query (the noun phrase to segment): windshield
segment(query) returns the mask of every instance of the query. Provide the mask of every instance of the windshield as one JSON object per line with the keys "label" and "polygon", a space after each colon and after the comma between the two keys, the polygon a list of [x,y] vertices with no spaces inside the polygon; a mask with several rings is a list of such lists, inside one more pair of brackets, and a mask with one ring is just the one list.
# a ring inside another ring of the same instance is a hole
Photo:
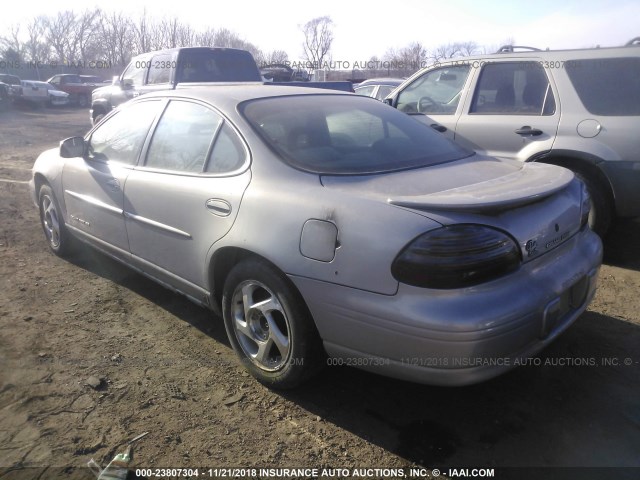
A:
{"label": "windshield", "polygon": [[387,172],[427,166],[468,157],[474,153],[452,142],[426,125],[395,109],[373,99],[356,95],[322,95],[318,94],[267,98],[249,101],[240,106],[240,110],[266,143],[286,162],[299,169],[322,174],[361,174]]}

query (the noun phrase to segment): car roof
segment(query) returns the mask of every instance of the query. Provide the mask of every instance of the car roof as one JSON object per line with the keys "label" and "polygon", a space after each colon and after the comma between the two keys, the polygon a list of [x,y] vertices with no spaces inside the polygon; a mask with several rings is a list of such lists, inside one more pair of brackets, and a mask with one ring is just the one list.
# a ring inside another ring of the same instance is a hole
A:
{"label": "car roof", "polygon": [[398,85],[404,81],[403,79],[399,78],[394,78],[388,77],[390,78],[376,78],[365,80],[359,83],[357,87],[361,87],[371,85],[389,85],[394,86]]}
{"label": "car roof", "polygon": [[145,94],[143,98],[186,98],[200,100],[220,107],[233,109],[237,104],[249,100],[264,98],[299,95],[334,95],[357,96],[350,92],[317,88],[264,84],[260,82],[245,82],[233,84],[193,84],[177,89]]}

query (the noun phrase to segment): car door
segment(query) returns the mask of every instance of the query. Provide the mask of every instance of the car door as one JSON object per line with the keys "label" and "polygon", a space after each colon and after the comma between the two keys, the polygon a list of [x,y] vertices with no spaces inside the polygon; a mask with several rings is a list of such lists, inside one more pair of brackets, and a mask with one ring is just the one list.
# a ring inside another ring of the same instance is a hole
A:
{"label": "car door", "polygon": [[142,268],[160,280],[179,287],[185,293],[199,297],[206,283],[205,259],[211,246],[229,231],[237,214],[242,196],[250,180],[248,149],[232,125],[211,107],[197,102],[173,99],[168,104],[156,127],[146,152],[144,165],[135,168],[128,177],[125,189],[125,207],[126,225],[131,252]]}
{"label": "car door", "polygon": [[484,64],[474,80],[473,94],[468,97],[456,126],[455,141],[480,153],[501,158],[516,159],[525,161],[535,154],[544,151],[550,150],[555,139],[560,118],[560,109],[555,100],[554,86],[540,62],[536,60],[494,61]]}
{"label": "car door", "polygon": [[112,92],[112,105],[119,105],[144,93],[144,87],[148,73],[149,67],[151,63],[149,58],[134,60],[130,63],[122,74],[120,88],[114,88]]}
{"label": "car door", "polygon": [[469,79],[471,68],[467,63],[458,65],[450,65],[431,69],[417,77],[401,90],[392,101],[394,106],[399,110],[404,112],[425,123],[450,138],[454,140],[456,124],[461,111],[462,101]]}
{"label": "car door", "polygon": [[87,141],[88,147],[84,158],[70,158],[65,163],[62,176],[63,195],[68,215],[69,225],[89,240],[117,253],[128,252],[129,248],[123,216],[124,196],[124,188],[127,177],[137,161],[150,127],[161,106],[162,101],[156,100],[131,105],[112,116],[90,133]]}

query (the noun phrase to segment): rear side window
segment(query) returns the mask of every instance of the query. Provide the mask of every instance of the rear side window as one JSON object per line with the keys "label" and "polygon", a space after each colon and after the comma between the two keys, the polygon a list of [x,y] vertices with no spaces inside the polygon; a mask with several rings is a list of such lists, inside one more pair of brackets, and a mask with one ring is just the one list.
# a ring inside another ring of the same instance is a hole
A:
{"label": "rear side window", "polygon": [[158,55],[152,58],[149,70],[148,79],[148,84],[162,84],[169,83],[172,64],[172,56],[169,54],[164,54],[162,55]]}
{"label": "rear side window", "polygon": [[233,129],[225,122],[220,129],[216,139],[205,171],[209,173],[222,173],[231,172],[238,169],[244,164],[246,157],[246,152],[242,142]]}
{"label": "rear side window", "polygon": [[173,100],[167,107],[156,128],[148,150],[145,166],[160,169],[196,173],[202,172],[211,145],[215,135],[222,122],[222,118],[210,109],[202,105],[183,101]]}
{"label": "rear side window", "polygon": [[555,100],[547,77],[543,67],[538,62],[528,61],[521,62],[504,62],[487,64],[483,68],[475,91],[470,113],[476,114],[511,115],[551,115],[555,113]]}
{"label": "rear side window", "polygon": [[616,58],[585,60],[583,59],[566,62],[566,69],[569,77],[580,99],[585,107],[591,114],[607,116],[633,116],[640,115],[640,58],[631,57],[627,58]]}
{"label": "rear side window", "polygon": [[212,49],[192,50],[186,49],[180,53],[178,65],[178,82],[227,82],[260,81],[261,78],[254,59],[249,52],[232,49]]}

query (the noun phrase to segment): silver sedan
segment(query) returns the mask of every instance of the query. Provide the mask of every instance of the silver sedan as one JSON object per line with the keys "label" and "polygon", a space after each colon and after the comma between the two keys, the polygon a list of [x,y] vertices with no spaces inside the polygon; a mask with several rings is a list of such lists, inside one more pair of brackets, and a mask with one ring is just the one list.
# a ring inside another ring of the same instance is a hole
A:
{"label": "silver sedan", "polygon": [[116,109],[85,136],[63,140],[59,149],[45,151],[35,162],[30,186],[49,247],[55,254],[67,255],[80,239],[169,288],[222,315],[231,344],[247,370],[260,381],[275,388],[293,388],[328,363],[348,365],[403,379],[438,385],[460,385],[482,381],[509,370],[550,343],[579,317],[594,296],[602,253],[601,241],[587,226],[590,201],[583,184],[567,169],[543,164],[503,161],[474,154],[406,115],[368,97],[294,87],[246,85],[191,88],[145,95]]}

